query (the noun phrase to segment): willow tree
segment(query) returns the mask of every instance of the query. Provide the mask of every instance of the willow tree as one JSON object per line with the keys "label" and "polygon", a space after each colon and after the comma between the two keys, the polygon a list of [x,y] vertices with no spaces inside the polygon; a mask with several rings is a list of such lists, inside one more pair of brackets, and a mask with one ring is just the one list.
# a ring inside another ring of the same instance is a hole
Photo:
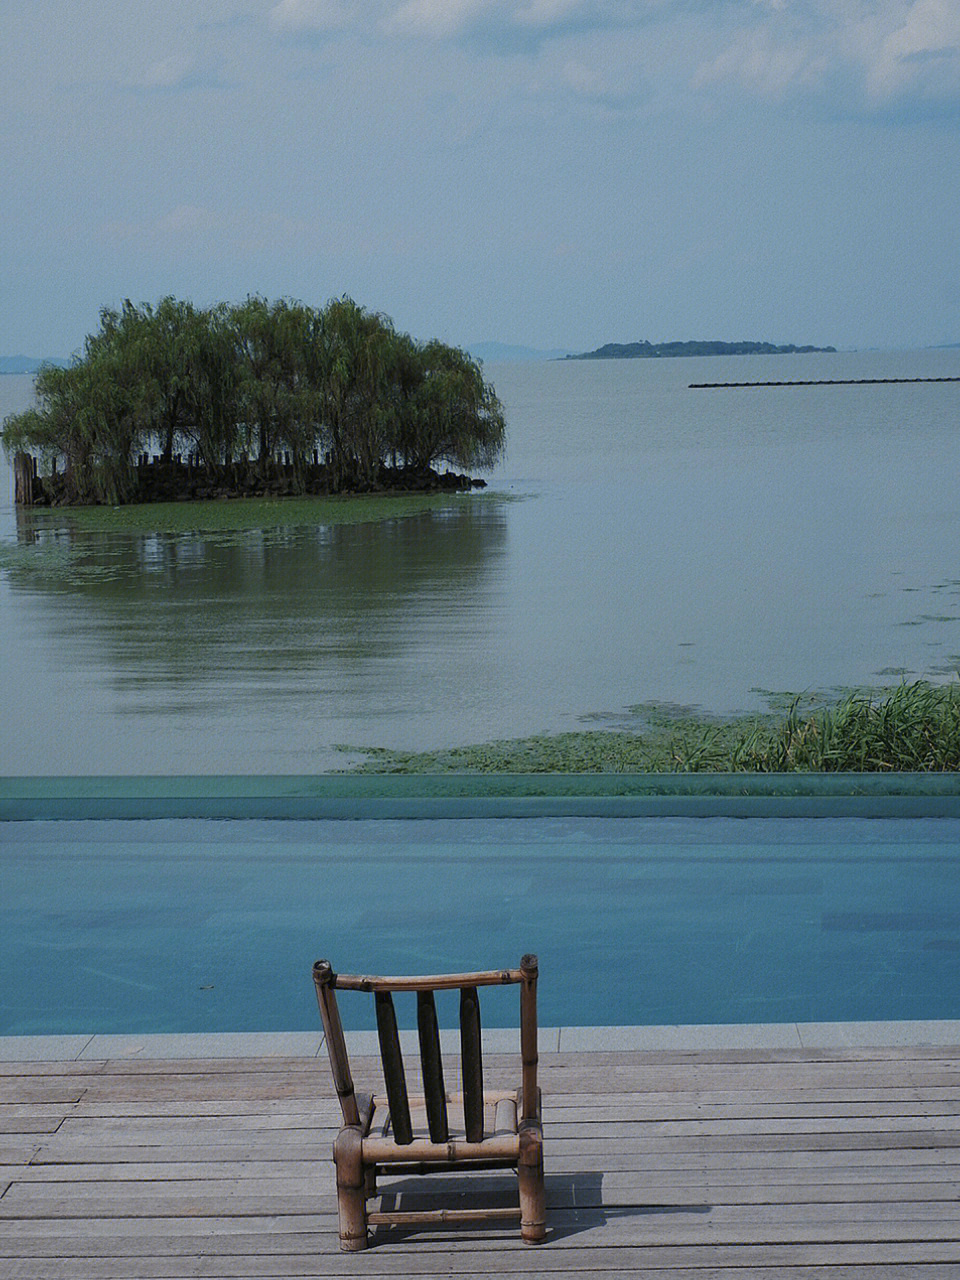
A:
{"label": "willow tree", "polygon": [[242,304],[230,308],[228,314],[239,364],[239,410],[245,447],[262,471],[279,448],[290,450],[298,476],[315,444],[317,413],[313,388],[307,376],[307,349],[312,339],[313,311],[301,305],[281,300],[271,303],[258,296],[251,296]]}
{"label": "willow tree", "polygon": [[390,374],[395,355],[395,335],[391,322],[382,315],[368,311],[347,296],[331,302],[317,315],[311,352],[311,377],[320,391],[320,411],[334,489],[368,486],[374,481],[386,450],[390,416],[386,403],[390,384]]}
{"label": "willow tree", "polygon": [[109,351],[127,367],[135,371],[139,387],[138,415],[165,463],[189,443],[190,428],[194,426],[193,383],[202,366],[202,354],[206,317],[190,303],[167,296],[154,305],[142,304],[138,307],[126,299],[119,311],[101,310],[101,331],[86,340],[87,360]]}
{"label": "willow tree", "polygon": [[138,406],[135,376],[116,350],[97,349],[67,368],[43,366],[35,378],[36,407],[6,419],[3,435],[5,450],[9,453],[31,448],[39,452],[48,469],[62,471],[72,501],[116,504],[130,500],[136,489],[135,457],[145,436]]}
{"label": "willow tree", "polygon": [[241,371],[237,361],[228,307],[219,306],[194,315],[184,334],[187,344],[185,358],[184,397],[186,425],[182,433],[209,468],[220,471],[246,454],[239,423]]}
{"label": "willow tree", "polygon": [[[382,483],[387,464],[424,470],[443,460],[461,468],[492,467],[504,449],[503,409],[478,364],[462,351],[437,341],[421,343],[395,329],[391,321],[343,296],[318,311],[299,303],[250,297],[238,306],[221,305],[203,310],[171,297],[137,307],[127,299],[118,310],[102,309],[99,330],[87,338],[82,356],[68,369],[45,368],[36,378],[37,407],[7,419],[2,436],[7,453],[33,449],[66,474],[69,500],[119,503],[137,496],[137,454],[156,450],[167,465],[182,451],[196,452],[214,474],[253,456],[263,470],[281,450],[292,458],[294,484],[303,491],[309,481],[336,491],[372,489]],[[313,453],[325,455],[323,472],[309,477]]]}
{"label": "willow tree", "polygon": [[416,349],[401,421],[400,447],[407,463],[418,468],[429,468],[441,460],[466,468],[487,468],[493,466],[502,454],[505,444],[505,424],[502,406],[491,386],[485,382],[480,365],[461,350],[432,340]]}

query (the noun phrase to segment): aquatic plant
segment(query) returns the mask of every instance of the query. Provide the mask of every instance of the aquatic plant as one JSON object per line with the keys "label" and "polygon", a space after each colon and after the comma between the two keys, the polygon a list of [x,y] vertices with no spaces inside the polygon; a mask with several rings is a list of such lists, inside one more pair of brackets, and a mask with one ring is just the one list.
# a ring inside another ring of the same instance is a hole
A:
{"label": "aquatic plant", "polygon": [[688,714],[656,717],[641,732],[590,730],[506,740],[436,751],[407,753],[383,749],[345,748],[366,756],[354,771],[372,773],[492,773],[797,772],[960,771],[960,683],[937,685],[922,680],[886,689],[849,691],[833,703],[811,706],[808,699],[797,695],[785,711],[723,719]]}

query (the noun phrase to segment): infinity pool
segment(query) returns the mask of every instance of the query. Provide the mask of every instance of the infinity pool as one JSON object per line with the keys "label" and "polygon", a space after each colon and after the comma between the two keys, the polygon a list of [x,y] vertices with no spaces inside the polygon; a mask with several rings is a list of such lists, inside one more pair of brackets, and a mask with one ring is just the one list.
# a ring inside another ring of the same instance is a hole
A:
{"label": "infinity pool", "polygon": [[[325,955],[342,971],[431,971],[513,965],[526,950],[540,954],[543,1026],[960,1018],[960,819],[662,818],[315,820],[10,821],[0,827],[3,892],[0,907],[0,1034],[313,1030],[319,1025],[310,976],[312,960]],[[488,1026],[515,1021],[515,995],[504,990],[483,1001]],[[367,1026],[366,1001],[343,1001],[346,1025]]]}

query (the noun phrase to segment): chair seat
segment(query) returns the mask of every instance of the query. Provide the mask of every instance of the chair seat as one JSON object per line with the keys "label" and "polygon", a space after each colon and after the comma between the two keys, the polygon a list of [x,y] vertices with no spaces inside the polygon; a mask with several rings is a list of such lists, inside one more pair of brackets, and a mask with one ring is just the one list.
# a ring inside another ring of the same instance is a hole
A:
{"label": "chair seat", "polygon": [[478,1142],[467,1141],[462,1094],[447,1094],[448,1114],[448,1138],[446,1142],[435,1142],[430,1139],[425,1098],[412,1095],[408,1100],[413,1137],[410,1143],[398,1143],[393,1136],[389,1109],[377,1109],[375,1094],[372,1126],[362,1141],[363,1162],[387,1165],[410,1162],[448,1162],[493,1161],[516,1162],[519,1150],[518,1105],[517,1091],[485,1091],[483,1097],[483,1138]]}
{"label": "chair seat", "polygon": [[[491,1090],[483,1093],[483,1124],[484,1138],[507,1131],[517,1133],[518,1090]],[[465,1141],[466,1137],[463,1097],[461,1093],[446,1093],[449,1136],[451,1140]],[[430,1139],[425,1096],[410,1095],[408,1100],[414,1140]],[[376,1093],[373,1098],[375,1108],[369,1133],[382,1138],[392,1138],[392,1123],[386,1097]]]}

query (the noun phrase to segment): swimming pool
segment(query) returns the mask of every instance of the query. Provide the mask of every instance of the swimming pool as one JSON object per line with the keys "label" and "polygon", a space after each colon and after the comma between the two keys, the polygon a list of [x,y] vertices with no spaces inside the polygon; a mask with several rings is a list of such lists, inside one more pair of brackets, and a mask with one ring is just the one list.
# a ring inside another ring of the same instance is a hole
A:
{"label": "swimming pool", "polygon": [[[0,1035],[317,1029],[309,965],[322,954],[344,971],[428,971],[514,964],[524,950],[538,951],[541,964],[540,1018],[543,1026],[960,1018],[960,818],[546,817],[343,820],[180,819],[6,822],[2,828],[3,895],[0,904]],[[515,992],[483,1003],[488,1026],[514,1022]],[[345,1024],[361,1028],[367,1002],[343,1002]]]}

